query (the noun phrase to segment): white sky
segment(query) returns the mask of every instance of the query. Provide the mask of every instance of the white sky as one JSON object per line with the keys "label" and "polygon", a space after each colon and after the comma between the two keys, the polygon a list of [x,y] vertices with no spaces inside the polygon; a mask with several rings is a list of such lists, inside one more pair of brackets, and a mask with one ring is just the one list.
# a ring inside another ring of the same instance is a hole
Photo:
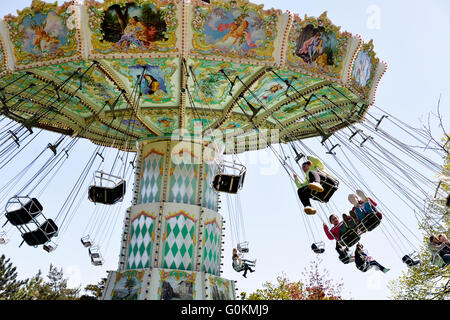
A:
{"label": "white sky", "polygon": [[[445,1],[336,1],[332,0],[300,1],[266,1],[254,0],[255,3],[264,3],[265,7],[291,11],[301,15],[318,16],[324,11],[328,11],[328,16],[333,23],[354,34],[359,34],[366,43],[373,38],[377,56],[388,64],[388,69],[378,87],[375,104],[413,126],[420,126],[419,119],[436,110],[437,101],[441,95],[441,109],[448,130],[448,119],[450,95],[448,54],[450,47],[447,34],[450,29],[450,4]],[[256,271],[245,279],[231,269],[231,258],[232,239],[228,214],[225,207],[220,211],[227,221],[223,278],[238,280],[239,291],[251,292],[261,287],[263,282],[272,281],[284,271],[291,280],[299,280],[304,270],[315,257],[311,250],[305,232],[303,210],[298,204],[286,174],[268,150],[257,153],[251,153],[238,157],[248,165],[244,188],[240,194],[242,202],[246,240],[250,241],[251,251],[249,257],[258,259]],[[46,274],[49,264],[64,268],[65,275],[70,278],[70,285],[96,283],[106,275],[106,270],[117,270],[123,216],[130,201],[128,197],[120,211],[112,216],[110,222],[104,222],[114,230],[104,238],[103,252],[106,262],[103,267],[91,266],[87,251],[81,244],[79,240],[85,230],[92,211],[80,210],[56,251],[50,254],[40,249],[29,248],[26,244],[19,248],[20,236],[15,230],[8,245],[0,247],[0,252],[11,258],[21,277],[31,277],[40,269]],[[398,277],[405,268],[382,232],[377,230],[363,236],[363,243],[372,255],[392,270],[386,274],[376,271],[361,273],[352,265],[344,265],[338,261],[333,242],[327,240],[321,231],[321,220],[315,220],[316,232],[326,244],[326,251],[321,257],[324,262],[320,265],[326,268],[334,279],[344,281],[343,297],[358,299],[387,299],[390,293],[386,287],[387,282]],[[55,216],[73,185],[67,181],[75,181],[94,147],[88,143],[77,145],[77,150],[85,151],[78,161],[60,177],[54,181],[43,197],[44,211],[48,217]],[[373,181],[375,190],[382,190],[374,196],[391,207],[413,229],[416,224],[413,213],[403,207],[379,181]],[[0,1],[0,17],[29,6],[32,0]],[[343,214],[351,208],[347,200],[348,191],[340,190],[333,199]],[[31,158],[48,143],[55,140],[57,136],[49,134],[47,139],[41,138],[29,152]],[[6,175],[15,174],[14,166],[9,166]],[[226,208],[226,198],[222,196],[222,203]],[[16,163],[20,169],[19,162],[27,163],[25,158]],[[325,150],[316,150],[323,154]]]}

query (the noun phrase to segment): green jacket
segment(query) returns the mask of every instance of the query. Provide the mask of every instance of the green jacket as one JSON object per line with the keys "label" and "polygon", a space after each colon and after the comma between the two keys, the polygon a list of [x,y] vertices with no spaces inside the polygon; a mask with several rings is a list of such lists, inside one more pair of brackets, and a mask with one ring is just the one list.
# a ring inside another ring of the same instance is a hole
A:
{"label": "green jacket", "polygon": [[326,173],[325,167],[321,161],[320,160],[320,159],[310,155],[306,157],[308,158],[307,159],[312,162],[312,166],[309,169],[305,174],[306,175],[305,179],[303,183],[302,184],[298,178],[299,177],[295,177],[295,183],[298,189],[299,188],[303,187],[309,184],[309,172],[312,171],[317,171],[318,169]]}

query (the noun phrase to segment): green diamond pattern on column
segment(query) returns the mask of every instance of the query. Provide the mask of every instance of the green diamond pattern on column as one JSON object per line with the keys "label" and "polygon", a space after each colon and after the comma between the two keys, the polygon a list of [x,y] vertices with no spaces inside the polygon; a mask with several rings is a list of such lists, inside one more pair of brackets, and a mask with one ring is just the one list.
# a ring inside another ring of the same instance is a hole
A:
{"label": "green diamond pattern on column", "polygon": [[128,247],[127,269],[146,268],[150,267],[150,262],[152,258],[153,241],[152,238],[153,228],[154,224],[153,223],[156,218],[143,211],[143,212],[134,218],[131,222],[130,239]]}
{"label": "green diamond pattern on column", "polygon": [[172,173],[170,179],[169,202],[183,203],[190,204],[196,204],[197,188],[197,183],[198,179],[197,175],[198,169],[198,164],[183,163],[179,164],[173,164],[171,169]]}
{"label": "green diamond pattern on column", "polygon": [[179,211],[181,212],[168,216],[166,219],[166,236],[164,246],[164,254],[162,266],[164,268],[183,270],[193,270],[194,246],[194,238],[196,227],[196,223],[197,221],[187,215],[184,211]]}
{"label": "green diamond pattern on column", "polygon": [[204,163],[204,169],[206,177],[203,183],[203,193],[202,206],[210,209],[216,211],[217,209],[217,203],[218,195],[216,191],[211,187],[214,177],[217,171],[217,164],[213,162],[214,163],[208,164]]}
{"label": "green diamond pattern on column", "polygon": [[159,187],[161,184],[162,178],[161,173],[163,166],[163,162],[164,158],[162,154],[156,153],[158,152],[152,150],[148,156],[144,159],[142,163],[143,171],[141,179],[138,201],[137,204],[157,202],[160,200],[160,191]]}
{"label": "green diamond pattern on column", "polygon": [[220,269],[219,265],[220,263],[220,254],[219,250],[220,232],[220,228],[217,224],[215,220],[205,223],[204,243],[203,252],[203,261],[202,270],[210,274],[219,275]]}

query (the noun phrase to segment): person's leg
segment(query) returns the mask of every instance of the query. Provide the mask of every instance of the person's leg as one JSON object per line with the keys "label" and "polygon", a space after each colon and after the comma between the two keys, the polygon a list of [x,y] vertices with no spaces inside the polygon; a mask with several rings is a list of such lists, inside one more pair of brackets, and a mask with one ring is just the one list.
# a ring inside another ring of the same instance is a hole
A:
{"label": "person's leg", "polygon": [[308,175],[309,177],[309,183],[320,183],[321,179],[320,180],[320,175],[315,171],[309,171]]}
{"label": "person's leg", "polygon": [[248,267],[245,263],[244,265],[244,271],[243,276],[245,279],[248,271]]}
{"label": "person's leg", "polygon": [[311,199],[311,191],[306,185],[305,187],[299,188],[297,192],[301,202],[302,202],[303,206],[306,207],[311,206],[310,197]]}
{"label": "person's leg", "polygon": [[255,266],[254,261],[249,260],[245,259],[242,259],[242,262],[246,263],[248,266],[252,266],[253,268]]}
{"label": "person's leg", "polygon": [[444,254],[442,255],[441,256],[441,257],[446,264],[449,264],[450,262],[450,254]]}
{"label": "person's leg", "polygon": [[368,263],[372,266],[376,266],[380,270],[385,273],[390,270],[387,268],[386,268],[376,261],[374,260],[373,260]]}

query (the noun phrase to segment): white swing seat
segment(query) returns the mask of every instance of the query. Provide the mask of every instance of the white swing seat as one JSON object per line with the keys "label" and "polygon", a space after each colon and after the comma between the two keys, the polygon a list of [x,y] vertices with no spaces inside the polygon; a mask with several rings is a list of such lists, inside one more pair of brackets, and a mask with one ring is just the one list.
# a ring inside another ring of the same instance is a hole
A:
{"label": "white swing seat", "polygon": [[312,243],[311,248],[315,253],[320,254],[324,252],[325,250],[325,243],[321,241],[321,242]]}
{"label": "white swing seat", "polygon": [[248,243],[249,245],[248,241],[244,241],[244,242],[237,244],[237,250],[242,253],[247,253],[249,252]]}
{"label": "white swing seat", "polygon": [[84,247],[88,247],[92,246],[92,243],[90,239],[89,235],[86,236],[81,238],[81,242]]}

